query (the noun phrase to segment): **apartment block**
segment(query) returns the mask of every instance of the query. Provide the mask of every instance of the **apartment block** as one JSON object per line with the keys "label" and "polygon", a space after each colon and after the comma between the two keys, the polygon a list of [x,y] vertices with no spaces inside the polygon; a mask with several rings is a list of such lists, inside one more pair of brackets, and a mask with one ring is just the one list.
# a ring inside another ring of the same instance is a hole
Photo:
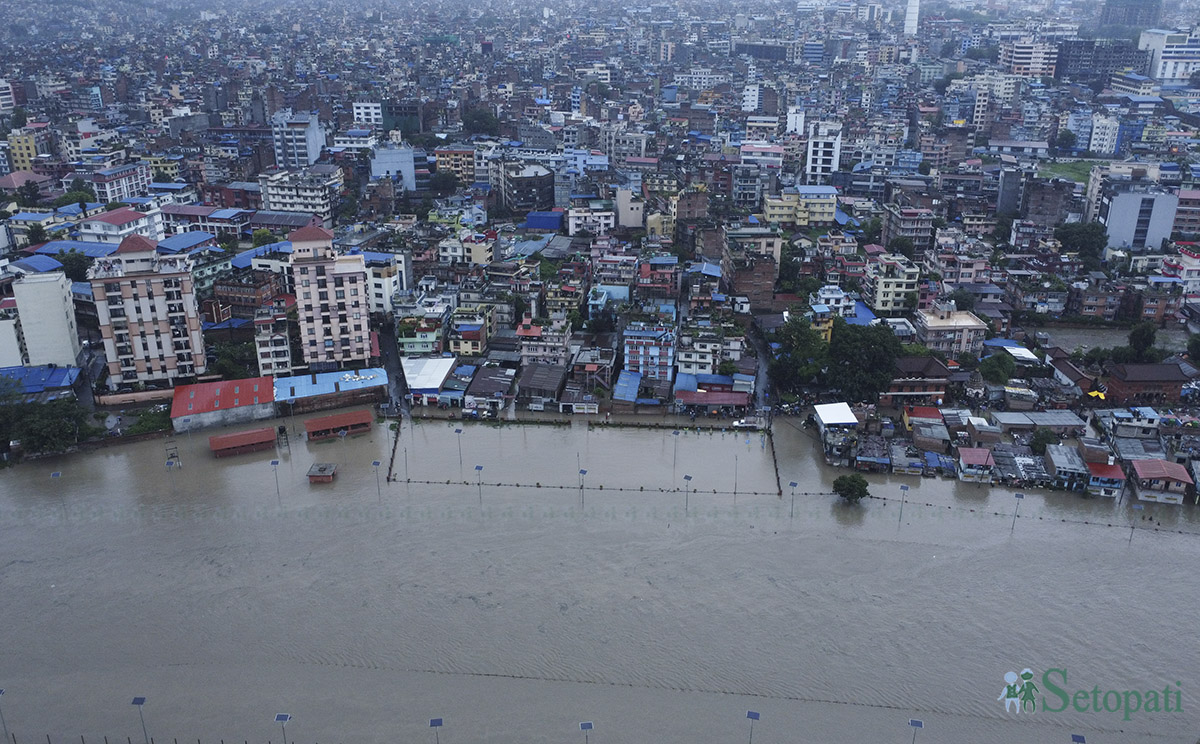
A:
{"label": "apartment block", "polygon": [[362,255],[341,255],[334,252],[332,245],[333,233],[323,228],[311,226],[289,233],[289,239],[292,243],[291,272],[296,291],[302,358],[313,372],[332,371],[343,365],[360,365],[371,357],[370,333],[368,325],[369,305],[368,298],[369,284],[365,261]]}
{"label": "apartment block", "polygon": [[206,372],[206,360],[200,317],[191,278],[191,260],[186,256],[157,254],[155,242],[139,235],[131,235],[123,240],[114,253],[95,262],[88,271],[107,361],[107,385],[113,389],[147,383],[174,383],[181,378],[191,379]]}

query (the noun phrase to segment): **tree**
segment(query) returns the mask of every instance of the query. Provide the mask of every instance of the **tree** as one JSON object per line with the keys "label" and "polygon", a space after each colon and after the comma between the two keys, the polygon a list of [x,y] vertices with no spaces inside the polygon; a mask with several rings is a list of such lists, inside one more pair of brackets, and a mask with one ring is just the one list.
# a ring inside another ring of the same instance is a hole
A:
{"label": "tree", "polygon": [[931,166],[930,162],[926,160],[922,160],[918,165],[918,173],[921,175],[929,175],[931,171]]}
{"label": "tree", "polygon": [[218,243],[222,250],[226,252],[233,252],[237,250],[239,246],[239,241],[236,235],[227,233],[218,238]]}
{"label": "tree", "polygon": [[462,115],[462,122],[464,130],[467,134],[479,134],[498,135],[500,130],[498,118],[490,111],[485,108],[475,108],[464,111]]}
{"label": "tree", "polygon": [[1189,336],[1187,344],[1187,351],[1189,359],[1191,360],[1193,364],[1200,360],[1200,334]]}
{"label": "tree", "polygon": [[25,127],[28,120],[28,115],[24,108],[18,107],[13,110],[11,124],[12,129],[19,129]]}
{"label": "tree", "polygon": [[68,191],[63,196],[59,197],[52,203],[55,208],[66,206],[73,204],[85,204],[95,198],[93,194],[87,191]]}
{"label": "tree", "polygon": [[975,296],[963,288],[959,288],[946,295],[945,299],[954,301],[957,309],[961,310],[970,311],[974,309],[976,302]]}
{"label": "tree", "polygon": [[171,183],[174,179],[169,176],[166,172],[159,169],[154,169],[151,180],[156,183]]}
{"label": "tree", "polygon": [[1149,321],[1143,321],[1132,328],[1128,336],[1129,346],[1133,353],[1135,361],[1145,361],[1147,353],[1154,343],[1156,334],[1156,329],[1153,323]]}
{"label": "tree", "polygon": [[38,184],[32,180],[27,180],[21,186],[17,188],[17,199],[21,206],[28,207],[34,207],[39,205],[41,196]]}
{"label": "tree", "polygon": [[839,318],[835,320],[829,347],[829,362],[826,373],[827,381],[841,389],[844,398],[853,402],[875,402],[882,391],[889,387],[895,372],[895,360],[901,355],[901,344],[888,325],[866,326],[852,325]]}
{"label": "tree", "polygon": [[1059,441],[1058,436],[1050,429],[1043,427],[1038,427],[1032,435],[1029,445],[1034,454],[1040,455],[1044,455],[1048,444],[1057,444]]}
{"label": "tree", "polygon": [[105,204],[105,211],[112,211],[123,208],[129,205],[125,204],[127,203],[115,201]]}
{"label": "tree", "polygon": [[20,441],[26,452],[35,453],[46,453],[61,452],[92,435],[94,430],[88,423],[88,412],[75,400],[57,400],[47,403],[21,406],[19,420],[13,425],[12,436]]}
{"label": "tree", "polygon": [[454,173],[447,171],[438,171],[430,177],[430,189],[441,196],[443,196],[454,193],[457,189],[459,185],[458,178]]}
{"label": "tree", "polygon": [[782,392],[793,392],[810,382],[821,374],[827,359],[828,346],[820,334],[810,326],[809,322],[803,317],[793,317],[776,332],[775,339],[779,345],[779,349],[769,364],[768,373],[774,386]]}
{"label": "tree", "polygon": [[894,238],[889,242],[887,247],[889,252],[901,254],[911,259],[915,252],[915,246],[912,239],[908,237],[903,236]]}
{"label": "tree", "polygon": [[866,242],[863,244],[868,244],[877,243],[881,237],[882,223],[878,217],[874,217],[864,222],[862,228],[862,239]]}
{"label": "tree", "polygon": [[264,228],[254,229],[252,236],[253,247],[257,247],[277,242],[279,239],[269,230]]}
{"label": "tree", "polygon": [[60,251],[55,258],[63,265],[63,270],[68,279],[74,282],[81,282],[87,280],[87,272],[91,265],[92,261],[86,254],[73,250],[69,251]]}
{"label": "tree", "polygon": [[861,499],[869,496],[869,484],[862,475],[856,473],[840,476],[835,479],[832,485],[833,490],[837,495],[851,503],[858,503]]}
{"label": "tree", "polygon": [[978,371],[985,380],[994,384],[1006,384],[1016,370],[1016,364],[1011,355],[1002,351],[993,354],[985,359],[979,364]]}
{"label": "tree", "polygon": [[1062,253],[1078,253],[1085,267],[1093,270],[1099,268],[1103,253],[1108,243],[1105,227],[1099,223],[1072,223],[1059,226],[1054,232],[1054,236],[1062,245]]}
{"label": "tree", "polygon": [[1055,140],[1055,147],[1060,150],[1065,150],[1074,149],[1077,143],[1077,137],[1075,133],[1068,129],[1061,129]]}
{"label": "tree", "polygon": [[39,223],[32,223],[28,229],[26,235],[28,246],[32,246],[47,242],[48,236],[44,227]]}
{"label": "tree", "polygon": [[737,373],[737,363],[731,360],[724,360],[717,366],[717,374],[727,376],[731,376]]}
{"label": "tree", "polygon": [[96,199],[94,188],[81,177],[76,177],[70,182],[68,190],[70,192],[86,192],[89,199]]}

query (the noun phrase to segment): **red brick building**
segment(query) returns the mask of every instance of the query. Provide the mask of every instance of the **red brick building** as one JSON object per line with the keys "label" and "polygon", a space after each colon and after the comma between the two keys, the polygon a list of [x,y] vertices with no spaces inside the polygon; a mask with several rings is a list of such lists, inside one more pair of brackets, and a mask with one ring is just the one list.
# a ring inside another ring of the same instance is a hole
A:
{"label": "red brick building", "polygon": [[1140,405],[1179,404],[1183,385],[1188,382],[1188,378],[1177,364],[1163,363],[1161,364],[1130,364],[1114,365],[1110,371],[1107,384],[1108,390],[1106,398],[1110,403],[1122,405]]}

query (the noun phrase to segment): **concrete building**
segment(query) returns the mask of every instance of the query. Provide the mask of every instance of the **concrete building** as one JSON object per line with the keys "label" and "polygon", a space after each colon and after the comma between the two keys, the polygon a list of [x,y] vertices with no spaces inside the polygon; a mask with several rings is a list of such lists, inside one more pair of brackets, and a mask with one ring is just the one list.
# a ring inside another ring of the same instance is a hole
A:
{"label": "concrete building", "polygon": [[827,185],[830,181],[832,174],[840,169],[840,162],[842,142],[842,123],[835,121],[819,121],[810,123],[808,140],[806,144],[806,156],[804,170],[805,183]]}
{"label": "concrete building", "polygon": [[93,217],[82,220],[79,224],[80,240],[88,242],[119,244],[129,235],[139,235],[153,241],[158,241],[164,239],[164,233],[161,212],[157,209],[141,212],[126,207],[99,214]]}
{"label": "concrete building", "polygon": [[325,136],[322,130],[316,113],[295,113],[290,109],[284,109],[275,113],[271,120],[272,137],[276,167],[288,169],[303,169],[317,162],[325,145]]}
{"label": "concrete building", "polygon": [[260,375],[267,376],[285,376],[294,374],[297,370],[297,366],[294,362],[291,346],[291,331],[294,323],[288,318],[288,309],[284,303],[274,303],[259,308],[254,319],[254,340]]}
{"label": "concrete building", "polygon": [[874,312],[883,316],[898,315],[906,311],[909,303],[908,295],[916,295],[920,269],[908,258],[899,254],[882,254],[868,259],[865,276],[862,281],[864,299]]}
{"label": "concrete building", "polygon": [[368,325],[369,304],[367,295],[369,286],[365,261],[362,255],[340,255],[333,252],[331,231],[318,227],[306,227],[290,233],[289,239],[292,244],[291,271],[296,291],[302,357],[312,371],[328,372],[346,365],[361,364],[371,357],[370,331]]}
{"label": "concrete building", "polygon": [[1200,29],[1185,30],[1147,29],[1140,34],[1138,48],[1150,51],[1149,75],[1165,85],[1177,85],[1186,84],[1192,73],[1200,70]]}
{"label": "concrete building", "polygon": [[890,249],[893,239],[906,238],[912,241],[914,256],[921,256],[932,247],[934,235],[933,220],[935,214],[928,208],[907,208],[893,203],[884,205],[883,221],[881,233],[881,243]]}
{"label": "concrete building", "polygon": [[19,275],[11,285],[17,308],[24,345],[24,366],[52,365],[63,367],[77,366],[81,349],[71,291],[71,283],[61,270],[43,273],[30,273]]}
{"label": "concrete building", "polygon": [[107,383],[110,389],[149,383],[172,383],[181,378],[192,378],[205,373],[207,366],[199,312],[192,282],[190,259],[186,256],[157,254],[155,242],[138,234],[124,239],[113,254],[97,260],[88,271],[107,360]]}
{"label": "concrete building", "polygon": [[927,348],[941,352],[952,359],[964,354],[980,355],[987,330],[986,324],[971,312],[957,310],[953,301],[935,303],[934,307],[918,312],[915,317],[915,327],[918,341]]}
{"label": "concrete building", "polygon": [[259,179],[263,208],[269,211],[295,212],[315,215],[324,227],[332,227],[334,215],[343,183],[342,170],[335,166],[315,166],[301,170],[283,170],[260,174]]}
{"label": "concrete building", "polygon": [[1108,238],[1108,247],[1138,253],[1159,251],[1165,239],[1170,237],[1175,221],[1179,198],[1176,193],[1162,187],[1126,183],[1130,188],[1101,194],[1098,219],[1105,227]]}
{"label": "concrete building", "polygon": [[1032,37],[1002,44],[1000,48],[999,64],[1009,74],[1027,78],[1054,77],[1058,54],[1058,46],[1052,43],[1036,41]]}
{"label": "concrete building", "polygon": [[641,374],[643,378],[670,381],[674,378],[675,364],[676,334],[673,327],[644,322],[633,322],[628,325],[622,333],[623,345],[624,371]]}
{"label": "concrete building", "polygon": [[920,0],[907,0],[904,18],[904,36],[909,37],[916,37],[918,33],[920,9]]}

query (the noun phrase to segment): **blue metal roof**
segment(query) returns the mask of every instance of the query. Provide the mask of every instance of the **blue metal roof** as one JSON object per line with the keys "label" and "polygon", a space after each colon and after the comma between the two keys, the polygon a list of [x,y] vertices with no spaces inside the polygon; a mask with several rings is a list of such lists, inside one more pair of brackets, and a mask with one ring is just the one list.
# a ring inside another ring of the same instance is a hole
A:
{"label": "blue metal roof", "polygon": [[190,188],[190,185],[186,183],[181,183],[151,182],[148,187],[153,190],[168,191],[181,191]]}
{"label": "blue metal roof", "polygon": [[22,259],[12,262],[9,266],[31,273],[40,273],[58,270],[62,268],[62,264],[53,258],[43,255],[34,254]]}
{"label": "blue metal roof", "polygon": [[73,367],[53,367],[46,365],[37,366],[14,366],[0,368],[0,376],[6,377],[21,385],[24,394],[38,394],[50,389],[60,389],[72,387],[78,378],[81,370]]}
{"label": "blue metal roof", "polygon": [[55,218],[54,214],[50,212],[19,212],[9,217],[10,220],[26,222],[42,222]]}
{"label": "blue metal roof", "polygon": [[93,291],[90,282],[71,282],[71,290],[72,294],[75,294],[89,296],[93,296]]}
{"label": "blue metal roof", "polygon": [[233,318],[218,323],[206,322],[202,322],[202,331],[229,330],[242,328],[253,323],[253,319],[239,318]]}
{"label": "blue metal roof", "polygon": [[157,250],[161,253],[175,253],[188,250],[203,243],[214,240],[216,236],[210,233],[201,231],[191,231],[171,236],[158,242]]}
{"label": "blue metal roof", "polygon": [[232,219],[240,213],[246,212],[248,210],[233,208],[228,208],[224,209],[220,209],[215,211],[209,215],[209,219]]}
{"label": "blue metal roof", "polygon": [[727,375],[707,374],[696,374],[697,383],[701,385],[727,385],[732,386],[733,382],[733,378]]}
{"label": "blue metal roof", "polygon": [[473,378],[473,377],[477,371],[477,365],[461,365],[454,370],[453,374],[458,377]]}
{"label": "blue metal roof", "polygon": [[276,253],[290,254],[292,251],[292,246],[290,241],[280,241],[280,242],[268,244],[239,253],[231,261],[231,268],[249,268],[253,258]]}
{"label": "blue metal roof", "polygon": [[283,402],[353,390],[358,390],[387,385],[388,379],[386,370],[382,368],[366,368],[361,370],[349,370],[300,376],[276,378],[274,382],[275,401]]}
{"label": "blue metal roof", "polygon": [[857,301],[855,305],[856,315],[845,318],[847,323],[853,325],[870,325],[877,317],[863,301]]}
{"label": "blue metal roof", "polygon": [[[78,216],[81,211],[78,203],[74,204],[70,204],[59,207],[55,210],[56,214],[67,216]],[[104,206],[100,203],[85,202],[85,206],[89,211],[97,209]]]}
{"label": "blue metal roof", "polygon": [[697,375],[690,373],[685,373],[681,372],[676,375],[675,384],[675,388],[676,392],[685,391],[696,391],[698,387]]}
{"label": "blue metal roof", "polygon": [[469,324],[457,324],[453,327],[459,332],[471,332],[478,331],[482,328],[482,324],[467,323]]}
{"label": "blue metal roof", "polygon": [[639,373],[623,370],[620,373],[613,391],[613,399],[628,402],[636,402],[642,375]]}
{"label": "blue metal roof", "polygon": [[651,257],[648,261],[650,265],[677,265],[679,260],[677,256],[672,255],[670,256],[657,256]]}
{"label": "blue metal roof", "polygon": [[79,252],[90,258],[103,258],[115,253],[119,244],[110,244],[82,241],[60,240],[53,240],[36,249],[35,254],[54,256],[61,252]]}

